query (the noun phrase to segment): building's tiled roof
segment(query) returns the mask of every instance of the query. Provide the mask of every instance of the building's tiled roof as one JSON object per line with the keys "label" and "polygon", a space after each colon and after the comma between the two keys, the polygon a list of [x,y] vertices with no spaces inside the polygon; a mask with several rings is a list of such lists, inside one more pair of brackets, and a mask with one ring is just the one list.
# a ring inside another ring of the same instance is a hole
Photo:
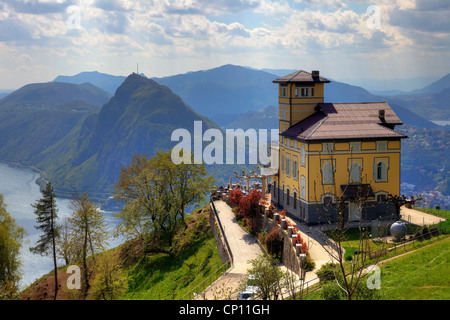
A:
{"label": "building's tiled roof", "polygon": [[[350,139],[407,138],[402,134],[398,133],[391,129],[396,125],[403,124],[387,103],[381,102],[379,103],[321,103],[316,106],[317,112],[282,132],[281,135],[286,137],[303,140],[327,140]],[[379,114],[379,110],[384,110],[384,119],[380,118]]]}
{"label": "building's tiled roof", "polygon": [[282,77],[272,81],[275,83],[282,83],[305,82],[325,83],[329,83],[331,81],[329,80],[319,76],[315,76],[312,74],[302,70],[298,71]]}

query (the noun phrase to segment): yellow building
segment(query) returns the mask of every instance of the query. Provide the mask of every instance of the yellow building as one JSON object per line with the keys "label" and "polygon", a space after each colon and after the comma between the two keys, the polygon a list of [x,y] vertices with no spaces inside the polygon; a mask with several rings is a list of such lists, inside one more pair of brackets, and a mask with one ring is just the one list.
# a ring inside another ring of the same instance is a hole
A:
{"label": "yellow building", "polygon": [[[399,195],[400,189],[400,167],[401,139],[407,137],[394,131],[394,126],[403,124],[386,102],[370,103],[324,103],[324,91],[329,80],[321,78],[318,71],[311,72],[299,71],[273,81],[279,84],[279,121],[280,137],[278,153],[279,172],[272,179],[272,202],[295,217],[309,224],[322,223],[335,221],[335,197],[345,196],[348,201],[346,211],[346,220],[353,221],[392,217],[393,209],[386,205],[385,200],[388,194]],[[363,206],[353,201],[355,193],[359,193],[358,199],[365,198]]]}

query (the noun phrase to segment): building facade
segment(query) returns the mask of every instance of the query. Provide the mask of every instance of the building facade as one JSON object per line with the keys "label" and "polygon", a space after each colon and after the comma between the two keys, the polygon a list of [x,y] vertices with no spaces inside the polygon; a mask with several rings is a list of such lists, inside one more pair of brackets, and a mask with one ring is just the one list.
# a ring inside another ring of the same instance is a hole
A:
{"label": "building facade", "polygon": [[386,102],[370,103],[324,103],[324,94],[328,80],[320,76],[318,71],[309,72],[299,71],[273,81],[279,84],[279,124],[280,134],[278,150],[278,170],[272,179],[271,197],[273,203],[305,223],[312,224],[332,222],[336,221],[336,197],[346,196],[345,220],[354,221],[393,217],[393,209],[384,202],[389,194],[400,195],[400,169],[401,139],[407,137],[394,131],[394,126],[403,124]]}

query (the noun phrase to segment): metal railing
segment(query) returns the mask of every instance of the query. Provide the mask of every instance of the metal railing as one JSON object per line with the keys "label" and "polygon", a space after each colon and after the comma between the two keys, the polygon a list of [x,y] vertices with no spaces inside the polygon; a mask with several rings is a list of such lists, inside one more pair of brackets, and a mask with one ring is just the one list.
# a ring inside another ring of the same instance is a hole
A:
{"label": "metal railing", "polygon": [[233,255],[227,239],[224,229],[220,220],[218,216],[216,208],[211,198],[210,203],[211,207],[212,206],[215,218],[218,223],[221,233],[223,236],[224,241],[227,249],[231,264],[232,267],[234,263]]}
{"label": "metal railing", "polygon": [[179,299],[180,300],[185,300],[186,296],[190,301],[190,297],[192,294],[194,299],[195,297],[194,293],[200,288],[199,292],[202,292],[210,286],[211,286],[214,281],[216,281],[216,279],[213,281],[210,279],[225,267],[225,271],[227,269],[230,263],[230,260],[229,260],[222,265],[207,278],[205,279],[200,283]]}

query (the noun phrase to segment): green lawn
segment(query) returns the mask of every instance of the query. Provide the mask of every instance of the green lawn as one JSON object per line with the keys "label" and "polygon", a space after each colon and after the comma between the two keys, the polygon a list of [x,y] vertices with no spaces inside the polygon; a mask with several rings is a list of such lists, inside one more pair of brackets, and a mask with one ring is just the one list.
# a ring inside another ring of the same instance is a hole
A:
{"label": "green lawn", "polygon": [[[129,280],[129,287],[123,298],[137,300],[142,299],[149,300],[180,299],[193,290],[198,294],[220,276],[228,267],[222,263],[208,220],[208,205],[204,208],[196,211],[186,217],[188,227],[175,238],[171,249],[172,253],[155,253],[146,255],[127,268]],[[193,299],[191,294],[183,299]],[[196,288],[200,283],[200,287]]]}
{"label": "green lawn", "polygon": [[414,207],[414,209],[419,210],[424,212],[429,213],[446,218],[446,219],[450,219],[450,211],[445,210],[441,210],[428,208],[424,208]]}
{"label": "green lawn", "polygon": [[[216,246],[214,238],[210,238],[201,242],[202,245],[198,248],[194,248],[191,255],[185,259],[178,257],[174,257],[167,254],[161,253],[150,255],[144,258],[129,271],[130,286],[128,291],[125,296],[125,299],[141,300],[139,299],[151,300],[180,299],[204,280],[212,276],[205,284],[206,287],[213,281],[219,277],[225,270],[224,268],[220,271],[214,274],[222,265]],[[200,293],[205,288],[201,285],[197,293]],[[188,298],[192,299],[192,295]]]}
{"label": "green lawn", "polygon": [[[370,239],[369,235],[372,228],[368,227],[361,230],[358,228],[351,228],[345,231],[345,240],[341,243],[343,248],[345,249],[345,260],[351,260],[354,253],[358,253],[358,248],[360,244],[360,237],[362,233],[367,236],[367,242],[363,244],[366,246],[366,250],[369,246],[371,251],[376,251],[380,249],[389,247],[390,245],[378,240],[374,239]],[[325,233],[330,237],[335,240],[336,240],[334,236],[334,231],[326,231]]]}
{"label": "green lawn", "polygon": [[446,300],[450,299],[450,236],[440,241],[429,245],[416,251],[385,263],[381,268],[381,291],[383,299],[396,300],[424,300],[433,299]]}

